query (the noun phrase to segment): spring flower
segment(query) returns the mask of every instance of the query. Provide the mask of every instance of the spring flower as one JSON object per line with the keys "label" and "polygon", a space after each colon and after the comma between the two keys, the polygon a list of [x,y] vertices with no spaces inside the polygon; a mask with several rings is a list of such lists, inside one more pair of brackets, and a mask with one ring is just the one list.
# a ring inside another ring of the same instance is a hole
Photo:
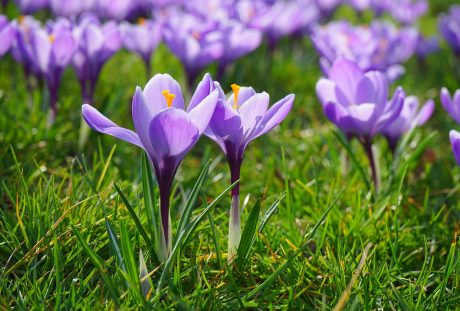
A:
{"label": "spring flower", "polygon": [[371,165],[373,179],[376,189],[378,186],[378,178],[372,151],[372,141],[374,136],[382,131],[398,117],[401,111],[404,99],[404,91],[399,87],[395,92],[392,99],[388,101],[389,86],[385,74],[378,71],[370,71],[365,73],[358,67],[356,63],[343,59],[339,59],[333,63],[327,78],[321,78],[316,85],[316,89],[317,95],[322,103],[324,112],[327,118],[333,123],[350,138],[355,137],[359,139],[365,149]]}
{"label": "spring flower", "polygon": [[140,18],[137,24],[123,23],[120,26],[120,32],[124,47],[130,51],[137,53],[142,59],[146,68],[147,77],[150,78],[151,74],[150,62],[151,56],[161,41],[162,37],[162,28],[160,24],[152,20],[147,20]]}
{"label": "spring flower", "polygon": [[15,2],[18,6],[21,13],[24,14],[31,14],[41,9],[42,9],[46,8],[49,4],[49,0],[15,0]]}
{"label": "spring flower", "polygon": [[454,5],[450,7],[449,13],[445,13],[440,15],[439,22],[439,30],[454,52],[460,58],[460,5]]}
{"label": "spring flower", "polygon": [[85,12],[93,11],[95,6],[96,0],[64,0],[66,1],[58,0],[50,0],[50,7],[53,12],[55,16],[62,16],[70,18],[74,18]]}
{"label": "spring flower", "polygon": [[325,26],[316,27],[311,38],[315,48],[320,55],[323,72],[327,75],[327,72],[334,61],[341,57],[356,62],[363,71],[377,70],[386,72],[388,78],[392,81],[396,79],[405,70],[401,65],[412,56],[415,51],[418,37],[418,32],[413,28],[409,27],[397,28],[391,23],[374,21],[370,26],[354,26],[345,21],[331,22]]}
{"label": "spring flower", "polygon": [[[247,146],[253,140],[269,131],[282,122],[292,107],[295,97],[292,93],[280,100],[268,109],[270,97],[266,92],[256,93],[254,89],[250,87],[241,87],[235,84],[232,84],[233,93],[227,100],[219,84],[216,83],[214,86],[210,85],[210,90],[216,88],[219,92],[219,100],[213,117],[205,134],[215,142],[216,142],[225,154],[230,168],[232,183],[240,179],[240,171],[243,160],[243,156]],[[230,213],[228,255],[229,260],[233,259],[241,237],[241,225],[239,205],[239,183],[232,190],[232,204]]]}
{"label": "spring flower", "polygon": [[449,91],[444,87],[441,91],[440,95],[441,103],[444,108],[448,113],[456,122],[460,124],[460,89],[455,91],[453,98],[451,95]]}
{"label": "spring flower", "polygon": [[49,103],[51,110],[51,123],[55,120],[57,112],[57,106],[58,92],[62,75],[64,70],[69,64],[73,56],[75,50],[76,44],[70,29],[63,25],[64,21],[47,24],[47,30],[43,29],[37,29],[32,32],[31,38],[32,58],[34,62],[45,80],[49,91]]}
{"label": "spring flower", "polygon": [[418,40],[416,47],[415,54],[416,52],[417,57],[423,60],[424,59],[430,54],[437,52],[439,49],[439,40],[437,36],[426,37],[422,35],[419,35]]}
{"label": "spring flower", "polygon": [[94,108],[87,104],[83,105],[82,110],[83,117],[92,129],[115,137],[135,145],[145,150],[148,155],[158,182],[160,194],[160,211],[163,237],[159,244],[163,246],[159,253],[159,258],[166,259],[171,250],[171,228],[169,222],[169,201],[173,179],[182,160],[188,152],[196,143],[207,127],[214,112],[218,98],[218,90],[210,91],[209,86],[214,84],[209,75],[205,75],[195,92],[186,111],[180,86],[172,77],[166,74],[157,74],[148,82],[143,90],[137,86],[132,103],[132,115],[135,131],[120,127],[108,119]]}
{"label": "spring flower", "polygon": [[74,28],[73,32],[77,42],[78,46],[72,61],[72,63],[81,86],[82,97],[85,103],[92,104],[94,99],[94,90],[103,66],[121,47],[121,39],[117,23],[112,21],[102,24],[93,15],[85,15],[81,20],[79,24]]}
{"label": "spring flower", "polygon": [[389,146],[393,153],[395,152],[397,144],[402,135],[416,127],[425,124],[431,116],[435,107],[434,101],[430,99],[419,109],[419,99],[415,96],[409,96],[404,98],[403,106],[399,115],[399,116],[384,128],[381,133],[385,136],[388,142]]}
{"label": "spring flower", "polygon": [[0,57],[1,57],[7,53],[12,45],[15,38],[15,30],[13,26],[4,15],[0,15]]}
{"label": "spring flower", "polygon": [[450,134],[450,139],[454,155],[455,158],[458,165],[460,165],[460,132],[453,130],[451,130],[449,134]]}
{"label": "spring flower", "polygon": [[166,19],[164,31],[164,41],[173,54],[179,58],[185,70],[190,87],[193,83],[201,70],[218,59],[222,54],[224,49],[220,34],[215,31],[217,22],[212,20],[208,20],[186,13],[177,11],[176,13]]}
{"label": "spring flower", "polygon": [[389,12],[394,19],[399,22],[403,24],[414,24],[422,16],[427,12],[428,8],[428,4],[427,0],[400,0],[396,1],[392,1],[388,3],[390,3]]}

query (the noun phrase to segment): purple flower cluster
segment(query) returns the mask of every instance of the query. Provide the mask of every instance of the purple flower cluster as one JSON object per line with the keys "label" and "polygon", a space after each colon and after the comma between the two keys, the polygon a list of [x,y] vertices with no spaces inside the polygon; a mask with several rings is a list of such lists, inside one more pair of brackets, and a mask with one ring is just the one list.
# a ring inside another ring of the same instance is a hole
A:
{"label": "purple flower cluster", "polygon": [[344,21],[332,22],[324,26],[320,26],[315,29],[311,38],[316,49],[320,55],[320,61],[323,72],[327,75],[333,62],[339,58],[344,58],[356,62],[363,71],[377,70],[386,72],[387,77],[391,80],[394,80],[404,72],[402,65],[406,60],[412,56],[416,49],[418,41],[418,32],[415,28],[409,27],[404,27],[400,29],[388,22],[373,21],[370,26],[354,26],[348,22]]}
{"label": "purple flower cluster", "polygon": [[350,139],[357,138],[363,145],[369,157],[376,188],[378,183],[372,150],[372,143],[375,136],[380,134],[386,137],[390,148],[394,154],[398,142],[402,135],[417,126],[424,124],[432,115],[434,108],[434,103],[431,99],[419,110],[419,100],[413,96],[406,97],[404,90],[399,86],[390,98],[389,96],[389,84],[386,75],[379,71],[371,71],[365,72],[354,62],[344,59],[338,59],[332,65],[326,78],[321,78],[316,85],[316,92],[322,104],[325,115],[332,122]]}
{"label": "purple flower cluster", "polygon": [[441,14],[439,18],[439,30],[454,52],[460,58],[460,5],[453,5],[450,9],[448,13]]}
{"label": "purple flower cluster", "polygon": [[[132,103],[132,115],[135,131],[120,127],[108,119],[88,104],[83,105],[82,112],[84,118],[90,127],[97,131],[113,136],[142,148],[148,155],[158,181],[160,193],[160,204],[163,238],[162,243],[166,248],[160,257],[165,258],[171,250],[171,234],[169,222],[169,200],[173,179],[182,160],[203,134],[215,141],[226,155],[230,169],[232,183],[239,180],[244,151],[251,141],[266,133],[279,124],[288,114],[293,104],[294,95],[289,95],[269,108],[269,95],[265,92],[257,94],[253,88],[232,84],[233,94],[227,99],[219,83],[213,81],[209,74],[205,75],[195,91],[187,107],[179,84],[168,74],[157,74],[148,82],[143,90],[137,86]],[[232,189],[232,202],[229,247],[229,258],[235,255],[240,238],[239,185]]]}

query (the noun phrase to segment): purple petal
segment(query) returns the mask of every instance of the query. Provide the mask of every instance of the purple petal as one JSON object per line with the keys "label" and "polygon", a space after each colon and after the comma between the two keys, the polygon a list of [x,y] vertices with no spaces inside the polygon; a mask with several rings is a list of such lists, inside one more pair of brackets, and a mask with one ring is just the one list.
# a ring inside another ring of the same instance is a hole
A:
{"label": "purple petal", "polygon": [[189,105],[187,109],[189,112],[196,106],[200,103],[215,89],[214,82],[211,77],[210,73],[206,73],[203,78],[198,85],[193,95]]}
{"label": "purple petal", "polygon": [[268,110],[261,123],[262,123],[263,129],[257,134],[257,138],[258,137],[266,133],[281,123],[286,117],[290,111],[293,105],[295,98],[295,94],[290,94],[285,97],[276,103]]}
{"label": "purple petal", "polygon": [[134,132],[128,129],[119,126],[107,118],[103,115],[97,110],[93,107],[85,103],[82,107],[82,113],[83,117],[89,126],[93,129],[99,132],[110,135],[117,138],[125,141],[144,149],[144,147],[140,140],[138,135]]}
{"label": "purple petal", "polygon": [[259,130],[259,126],[261,122],[267,111],[269,103],[269,95],[265,92],[256,94],[245,101],[243,105],[239,109],[240,119],[241,117],[241,123],[243,130],[244,139],[247,141],[251,139]]}
{"label": "purple petal", "polygon": [[355,125],[352,119],[348,113],[347,109],[340,105],[332,102],[330,102],[323,105],[323,109],[325,114],[327,118],[345,133],[355,133]]}
{"label": "purple petal", "polygon": [[73,37],[69,31],[69,33],[65,32],[67,33],[62,33],[56,36],[56,38],[52,46],[52,51],[55,62],[59,67],[66,67],[69,63],[72,58],[75,48],[75,41]]}
{"label": "purple petal", "polygon": [[316,92],[318,97],[324,106],[327,102],[332,102],[336,103],[338,102],[336,96],[336,85],[332,80],[324,79],[326,78],[321,78],[316,85]]}
{"label": "purple petal", "polygon": [[170,93],[175,95],[175,99],[173,101],[172,106],[179,109],[184,109],[184,100],[180,86],[169,74],[156,74],[153,78],[149,80],[144,89],[143,93],[152,116],[157,114],[160,111],[167,108],[167,103],[162,93],[164,90],[168,90]]}
{"label": "purple petal", "polygon": [[162,111],[155,116],[151,121],[149,129],[151,142],[157,154],[161,159],[166,160],[171,157],[177,159],[181,159],[195,144],[200,136],[198,127],[195,125],[186,112],[181,109],[170,108]]}
{"label": "purple petal", "polygon": [[51,50],[51,44],[50,40],[46,31],[40,29],[32,32],[31,40],[33,53],[35,58],[36,64],[40,69],[43,73],[47,73],[49,69]]}
{"label": "purple petal", "polygon": [[379,107],[383,108],[387,100],[388,96],[388,84],[386,79],[384,75],[377,71],[366,72],[363,79],[358,84],[355,98],[357,103],[375,103]]}
{"label": "purple petal", "polygon": [[449,134],[453,152],[458,165],[460,165],[460,132],[454,131],[456,130],[451,130]]}
{"label": "purple petal", "polygon": [[139,136],[139,138],[146,150],[151,156],[155,155],[155,151],[152,145],[150,138],[150,125],[152,118],[153,120],[154,115],[151,111],[151,107],[147,106],[146,100],[140,87],[136,87],[132,102],[132,117],[135,129]]}
{"label": "purple petal", "polygon": [[194,124],[198,127],[200,136],[208,126],[211,119],[214,113],[218,99],[218,90],[215,90],[205,98],[189,112],[189,117],[193,120]]}
{"label": "purple petal", "polygon": [[346,96],[349,102],[354,103],[355,101],[355,91],[363,75],[361,69],[353,62],[349,61],[345,59],[336,60],[329,71],[329,79],[333,80],[340,89]]}
{"label": "purple petal", "polygon": [[433,100],[431,99],[429,100],[428,100],[420,110],[416,118],[418,126],[419,125],[420,126],[424,124],[429,120],[433,113],[435,108],[435,104]]}
{"label": "purple petal", "polygon": [[[210,130],[218,137],[223,141],[229,141],[238,146],[242,144],[243,131],[240,116],[237,111],[223,102],[220,99],[216,106],[215,111],[210,123]],[[214,137],[207,135],[212,139]]]}

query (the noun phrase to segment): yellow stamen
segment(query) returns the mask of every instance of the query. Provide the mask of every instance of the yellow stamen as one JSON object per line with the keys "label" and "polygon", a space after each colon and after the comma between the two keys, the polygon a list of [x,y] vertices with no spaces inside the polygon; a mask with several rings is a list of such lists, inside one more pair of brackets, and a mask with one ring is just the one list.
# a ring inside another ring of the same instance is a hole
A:
{"label": "yellow stamen", "polygon": [[172,107],[173,100],[175,99],[176,95],[169,92],[169,90],[164,90],[163,89],[162,94],[165,98],[167,105],[168,108]]}
{"label": "yellow stamen", "polygon": [[234,94],[234,102],[233,107],[235,110],[239,108],[238,101],[238,95],[240,88],[240,86],[236,84],[232,84],[231,87]]}
{"label": "yellow stamen", "polygon": [[201,33],[198,31],[193,31],[192,33],[192,37],[197,40],[200,40],[201,38]]}
{"label": "yellow stamen", "polygon": [[24,22],[25,18],[25,16],[24,15],[20,15],[18,18],[19,25],[20,24],[22,24]]}
{"label": "yellow stamen", "polygon": [[54,43],[56,39],[55,35],[52,35],[52,34],[48,36],[48,40],[49,38],[50,43]]}
{"label": "yellow stamen", "polygon": [[145,25],[146,21],[146,19],[142,17],[140,17],[139,19],[138,17],[137,23],[140,25]]}

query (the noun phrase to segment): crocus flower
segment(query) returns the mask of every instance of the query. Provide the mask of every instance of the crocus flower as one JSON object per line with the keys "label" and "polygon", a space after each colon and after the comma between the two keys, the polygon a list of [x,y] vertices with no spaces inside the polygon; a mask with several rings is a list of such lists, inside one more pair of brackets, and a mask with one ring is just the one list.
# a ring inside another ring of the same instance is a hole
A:
{"label": "crocus flower", "polygon": [[36,65],[33,61],[32,53],[33,54],[31,43],[31,35],[35,30],[40,28],[41,24],[31,16],[20,16],[18,19],[13,21],[12,24],[14,26],[16,34],[16,39],[13,43],[11,48],[11,52],[16,61],[24,65],[24,69],[25,75],[28,81],[31,75],[38,76],[39,74],[39,70]]}
{"label": "crocus flower", "polygon": [[393,153],[396,151],[396,146],[402,135],[416,127],[425,124],[431,116],[434,110],[434,101],[430,99],[419,109],[419,99],[415,96],[407,96],[404,100],[402,109],[398,117],[385,127],[382,131],[382,133],[387,139],[389,146]]}
{"label": "crocus flower", "polygon": [[18,6],[22,14],[31,14],[41,9],[42,9],[46,8],[49,4],[49,0],[15,0],[15,2]]}
{"label": "crocus flower", "polygon": [[81,86],[82,96],[85,103],[91,104],[93,103],[95,87],[104,64],[121,48],[121,39],[118,26],[115,22],[111,21],[104,24],[100,23],[97,18],[91,15],[85,15],[74,29],[73,33],[78,43],[78,47],[73,58],[72,63]]}
{"label": "crocus flower", "polygon": [[437,52],[439,49],[439,40],[437,36],[426,37],[422,35],[419,35],[418,40],[416,47],[415,54],[416,52],[417,57],[423,60],[424,59],[430,54]]}
{"label": "crocus flower", "polygon": [[447,88],[442,88],[440,95],[441,103],[444,108],[448,113],[456,122],[460,124],[460,89],[455,91],[455,92],[452,98],[451,95]]}
{"label": "crocus flower", "polygon": [[414,24],[422,16],[428,11],[428,0],[400,0],[396,2],[391,11],[391,14],[394,19],[403,24]]}
{"label": "crocus flower", "polygon": [[62,16],[72,18],[74,18],[85,12],[93,11],[95,8],[96,0],[64,0],[66,1],[58,0],[49,0],[51,9],[56,16]]}
{"label": "crocus flower", "polygon": [[[292,107],[295,96],[291,94],[283,98],[268,109],[270,99],[268,93],[256,93],[254,89],[250,87],[241,87],[235,84],[232,85],[233,93],[227,100],[219,84],[209,85],[211,91],[215,86],[219,91],[219,100],[213,117],[205,134],[215,142],[216,142],[225,154],[230,168],[232,184],[240,179],[240,171],[243,160],[243,156],[247,146],[253,140],[269,131],[282,122]],[[228,255],[229,260],[233,259],[241,237],[241,226],[239,204],[239,183],[232,190],[232,204],[230,213]]]}
{"label": "crocus flower", "polygon": [[138,54],[142,59],[146,68],[147,77],[150,78],[151,67],[150,62],[151,56],[161,41],[162,37],[162,28],[160,24],[152,20],[146,20],[140,17],[138,24],[122,23],[120,26],[120,32],[124,47],[129,50]]}
{"label": "crocus flower", "polygon": [[174,55],[178,57],[184,67],[190,87],[193,83],[201,70],[218,59],[222,55],[224,47],[223,48],[221,37],[219,33],[215,31],[217,22],[212,20],[207,20],[182,12],[177,12],[166,20],[163,34],[165,43]]}
{"label": "crocus flower", "polygon": [[187,153],[196,143],[207,127],[215,109],[218,98],[218,90],[210,91],[209,86],[214,84],[209,75],[205,75],[195,92],[186,111],[180,86],[172,77],[166,74],[157,74],[148,82],[143,90],[138,86],[133,96],[132,107],[132,115],[135,131],[120,127],[108,119],[94,108],[87,104],[83,105],[82,110],[83,117],[92,129],[113,136],[142,148],[148,155],[158,182],[160,194],[160,210],[163,239],[159,242],[163,249],[159,253],[159,258],[166,259],[171,250],[171,232],[169,222],[169,201],[171,188],[173,180],[180,163]]}
{"label": "crocus flower", "polygon": [[450,134],[450,139],[454,156],[458,165],[460,165],[460,132],[453,130],[451,130],[449,134]]}
{"label": "crocus flower", "polygon": [[72,58],[76,45],[71,30],[57,21],[56,23],[47,25],[48,30],[42,29],[37,29],[33,31],[31,37],[32,57],[37,67],[47,83],[49,94],[49,102],[51,110],[51,121],[54,121],[57,113],[57,106],[58,92],[63,71],[69,64]]}
{"label": "crocus flower", "polygon": [[377,70],[386,72],[388,77],[391,81],[396,79],[403,70],[401,64],[411,57],[415,50],[418,37],[418,31],[410,27],[396,28],[393,24],[386,22],[374,22],[369,26],[354,26],[345,21],[331,22],[325,26],[320,26],[315,29],[311,38],[316,49],[320,55],[322,68],[326,76],[329,68],[334,61],[340,57],[356,62],[363,71]]}
{"label": "crocus flower", "polygon": [[1,57],[7,53],[12,45],[15,38],[15,30],[13,26],[4,15],[0,15],[0,57]]}
{"label": "crocus flower", "polygon": [[373,179],[376,189],[378,186],[378,181],[377,172],[372,151],[372,141],[374,136],[382,131],[398,117],[401,111],[404,99],[404,94],[402,89],[398,88],[395,92],[392,99],[388,101],[389,86],[385,74],[378,71],[370,71],[365,73],[358,67],[356,63],[343,59],[339,59],[333,63],[327,78],[321,78],[316,85],[316,89],[317,95],[322,103],[324,112],[327,118],[333,123],[350,138],[357,137],[363,145],[365,149],[371,165]]}
{"label": "crocus flower", "polygon": [[439,30],[440,32],[451,47],[455,54],[460,58],[460,5],[452,5],[448,14],[441,14],[439,20]]}

